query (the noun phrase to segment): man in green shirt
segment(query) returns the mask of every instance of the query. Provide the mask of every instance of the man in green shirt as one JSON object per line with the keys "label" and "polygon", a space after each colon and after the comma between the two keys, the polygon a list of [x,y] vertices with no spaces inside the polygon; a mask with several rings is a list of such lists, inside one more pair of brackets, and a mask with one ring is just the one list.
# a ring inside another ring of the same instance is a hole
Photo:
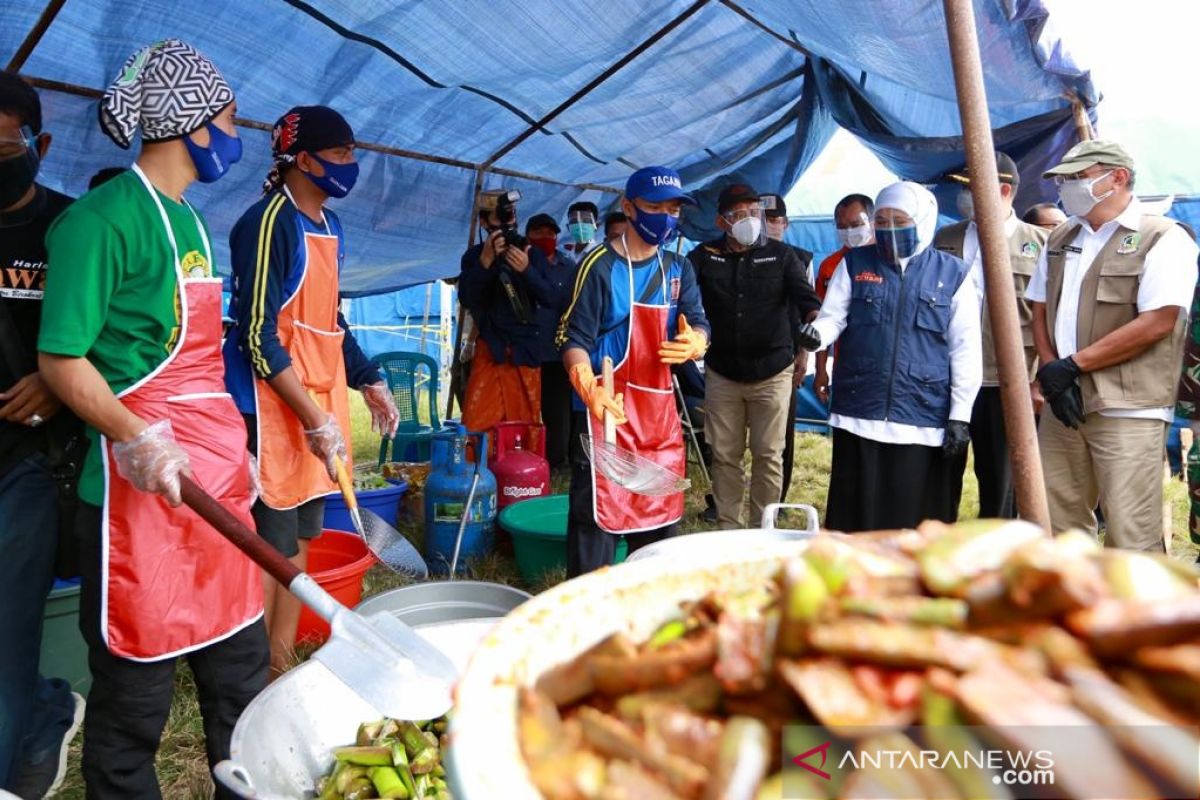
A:
{"label": "man in green shirt", "polygon": [[52,390],[89,425],[94,440],[80,485],[79,537],[82,586],[79,624],[88,644],[93,683],[86,714],[83,768],[90,798],[159,797],[153,758],[170,708],[176,657],[186,654],[197,681],[210,765],[228,757],[233,723],[266,682],[268,649],[262,617],[262,588],[257,567],[188,508],[180,508],[180,475],[187,474],[250,527],[251,494],[245,425],[225,390],[221,354],[221,284],[214,272],[207,228],[182,195],[192,181],[215,182],[241,157],[241,143],[233,128],[234,93],[210,61],[183,41],[165,40],[134,53],[100,102],[101,127],[119,146],[128,147],[140,129],[144,148],[131,170],[89,192],[58,219],[47,235],[50,266],[39,346],[40,368]]}

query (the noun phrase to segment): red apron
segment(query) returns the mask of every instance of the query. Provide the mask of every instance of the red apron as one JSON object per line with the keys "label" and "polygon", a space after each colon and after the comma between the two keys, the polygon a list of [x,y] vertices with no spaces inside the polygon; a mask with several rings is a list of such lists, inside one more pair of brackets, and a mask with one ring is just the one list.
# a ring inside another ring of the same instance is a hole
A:
{"label": "red apron", "polygon": [[[296,375],[321,408],[337,419],[345,441],[350,443],[349,400],[342,344],[345,333],[338,324],[338,236],[305,232],[304,241],[306,262],[299,286],[281,308],[277,318],[277,335],[282,346],[288,351]],[[258,433],[258,456],[263,503],[275,510],[290,509],[337,490],[337,485],[331,481],[324,463],[309,451],[302,423],[288,404],[263,379],[255,379]],[[347,469],[351,468],[347,453]]]}
{"label": "red apron", "polygon": [[[106,645],[112,654],[136,661],[153,661],[176,656],[225,639],[260,618],[264,608],[259,568],[187,506],[172,509],[161,496],[140,491],[118,474],[109,439],[101,437],[105,478],[101,628]],[[175,257],[174,273],[179,287],[180,328],[175,349],[152,373],[117,396],[130,411],[146,421],[170,420],[176,440],[188,454],[194,480],[252,529],[245,424],[225,387],[221,345],[221,279],[213,278],[185,279],[172,229],[158,195],[138,167],[133,167],[158,209]],[[195,218],[211,266],[211,251],[199,217]]]}
{"label": "red apron", "polygon": [[[613,394],[622,393],[627,424],[616,426],[616,445],[636,453],[683,477],[686,473],[686,458],[679,415],[676,407],[670,368],[661,362],[658,353],[661,342],[666,338],[669,307],[666,294],[669,283],[663,274],[663,303],[659,305],[632,303],[625,357],[614,369],[614,387],[607,387]],[[624,534],[653,530],[680,521],[684,511],[684,493],[653,497],[634,494],[608,480],[592,468],[594,520],[598,527],[609,533]],[[603,421],[593,415],[589,418],[590,433],[595,439],[603,438]],[[629,297],[634,299],[633,269],[627,258],[629,273]]]}

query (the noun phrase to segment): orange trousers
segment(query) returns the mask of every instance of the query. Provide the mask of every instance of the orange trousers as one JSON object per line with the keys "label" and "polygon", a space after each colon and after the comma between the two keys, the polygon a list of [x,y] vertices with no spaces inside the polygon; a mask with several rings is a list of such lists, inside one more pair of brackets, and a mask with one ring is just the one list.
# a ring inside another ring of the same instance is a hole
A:
{"label": "orange trousers", "polygon": [[506,421],[524,421],[537,423],[541,421],[541,372],[538,366],[528,367],[496,363],[488,346],[482,341],[477,341],[464,401],[463,423],[470,431],[489,431],[498,423]]}

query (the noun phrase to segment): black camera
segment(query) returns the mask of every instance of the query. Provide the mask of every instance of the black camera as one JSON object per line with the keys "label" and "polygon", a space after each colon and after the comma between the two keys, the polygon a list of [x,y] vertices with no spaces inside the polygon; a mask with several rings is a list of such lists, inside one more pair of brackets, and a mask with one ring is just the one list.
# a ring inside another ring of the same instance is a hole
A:
{"label": "black camera", "polygon": [[520,192],[516,190],[508,190],[498,196],[495,209],[500,230],[507,246],[523,249],[528,245],[528,239],[520,234],[517,223],[516,202],[520,200]]}

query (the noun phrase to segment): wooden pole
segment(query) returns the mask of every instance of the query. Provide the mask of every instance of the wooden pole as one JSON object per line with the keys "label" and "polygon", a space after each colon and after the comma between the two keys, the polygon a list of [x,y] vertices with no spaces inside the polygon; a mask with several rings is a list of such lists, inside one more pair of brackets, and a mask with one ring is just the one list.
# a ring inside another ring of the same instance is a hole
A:
{"label": "wooden pole", "polygon": [[1077,95],[1071,95],[1071,99],[1073,114],[1078,138],[1079,142],[1095,139],[1094,130],[1084,105]]}
{"label": "wooden pole", "polygon": [[1050,531],[1050,521],[1018,314],[1004,224],[989,115],[972,4],[971,0],[943,0],[958,103],[984,270],[988,310],[995,343],[1005,428],[1010,452],[1017,507],[1020,515]]}

